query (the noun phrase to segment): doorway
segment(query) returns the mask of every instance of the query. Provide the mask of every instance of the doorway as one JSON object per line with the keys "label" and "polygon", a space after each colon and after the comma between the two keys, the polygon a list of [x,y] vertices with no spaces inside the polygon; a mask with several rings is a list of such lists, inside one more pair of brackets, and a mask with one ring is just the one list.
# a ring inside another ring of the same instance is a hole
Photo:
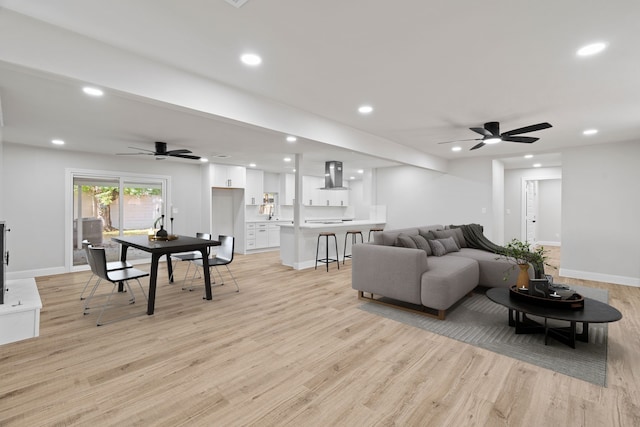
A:
{"label": "doorway", "polygon": [[522,185],[522,211],[521,239],[533,244],[556,246],[561,246],[561,221],[562,179],[555,178],[523,178]]}

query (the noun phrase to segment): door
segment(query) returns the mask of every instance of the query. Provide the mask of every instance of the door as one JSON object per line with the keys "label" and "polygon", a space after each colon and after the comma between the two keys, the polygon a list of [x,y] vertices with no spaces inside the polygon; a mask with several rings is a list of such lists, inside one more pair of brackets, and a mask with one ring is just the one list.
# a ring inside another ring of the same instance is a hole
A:
{"label": "door", "polygon": [[536,223],[538,215],[538,180],[530,180],[526,181],[525,204],[525,237],[526,241],[533,244],[537,239],[537,234]]}

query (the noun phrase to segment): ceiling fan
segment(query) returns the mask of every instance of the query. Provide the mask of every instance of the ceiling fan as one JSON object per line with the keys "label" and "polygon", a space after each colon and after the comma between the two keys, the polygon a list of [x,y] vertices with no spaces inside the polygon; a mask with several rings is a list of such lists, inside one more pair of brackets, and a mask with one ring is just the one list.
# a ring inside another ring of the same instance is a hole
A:
{"label": "ceiling fan", "polygon": [[117,153],[117,155],[152,155],[156,156],[156,160],[162,160],[168,157],[175,157],[195,160],[199,160],[202,158],[199,156],[191,155],[192,151],[185,149],[167,150],[167,142],[161,142],[155,141],[155,151],[150,150],[141,148],[133,147],[128,148],[139,150],[144,152],[132,153]]}
{"label": "ceiling fan", "polygon": [[468,128],[484,137],[478,138],[450,141],[440,142],[439,144],[467,141],[482,141],[469,150],[474,150],[480,148],[488,144],[492,144],[504,141],[522,143],[532,143],[538,140],[540,138],[517,135],[545,129],[553,127],[552,125],[546,122],[536,124],[500,133],[500,126],[499,122],[486,122],[483,128],[476,127]]}

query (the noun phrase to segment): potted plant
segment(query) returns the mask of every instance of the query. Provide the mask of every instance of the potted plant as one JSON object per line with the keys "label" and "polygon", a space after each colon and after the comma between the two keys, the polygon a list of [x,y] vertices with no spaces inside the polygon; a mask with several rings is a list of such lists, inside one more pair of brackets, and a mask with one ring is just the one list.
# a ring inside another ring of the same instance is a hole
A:
{"label": "potted plant", "polygon": [[[546,259],[544,247],[540,246],[532,250],[530,244],[526,241],[521,241],[517,239],[513,239],[503,247],[495,251],[501,256],[498,258],[504,258],[519,266],[520,270],[517,282],[518,288],[523,288],[528,289],[529,281],[528,270],[531,264],[533,266],[536,280],[544,278],[544,267]],[[509,276],[510,268],[503,279],[506,280]]]}

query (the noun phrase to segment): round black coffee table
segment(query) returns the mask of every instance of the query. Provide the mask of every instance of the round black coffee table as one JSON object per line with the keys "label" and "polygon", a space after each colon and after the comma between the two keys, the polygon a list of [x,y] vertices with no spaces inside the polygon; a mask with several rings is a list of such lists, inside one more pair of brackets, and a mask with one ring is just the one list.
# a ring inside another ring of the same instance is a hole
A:
{"label": "round black coffee table", "polygon": [[[588,342],[588,335],[589,323],[605,323],[619,321],[623,315],[615,308],[605,303],[589,298],[584,297],[584,308],[576,310],[545,307],[541,305],[528,303],[511,297],[509,288],[492,288],[486,291],[486,296],[495,303],[505,306],[509,309],[508,318],[509,326],[515,326],[515,334],[538,333],[545,333],[545,346],[550,336],[574,348],[576,340]],[[569,326],[560,328],[547,326],[547,319],[553,319],[570,322]],[[526,316],[528,314],[544,318],[544,323],[540,323]],[[582,323],[582,332],[577,335],[576,330],[577,323]]]}

